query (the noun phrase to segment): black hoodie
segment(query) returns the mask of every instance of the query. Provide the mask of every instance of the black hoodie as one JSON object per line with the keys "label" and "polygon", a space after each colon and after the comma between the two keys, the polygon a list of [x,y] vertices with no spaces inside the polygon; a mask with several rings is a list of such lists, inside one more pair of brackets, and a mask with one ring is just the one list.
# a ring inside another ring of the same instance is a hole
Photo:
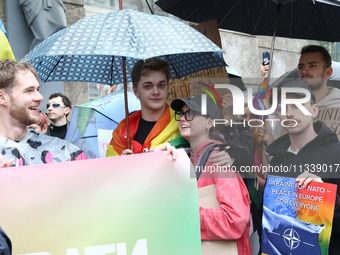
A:
{"label": "black hoodie", "polygon": [[[316,138],[309,142],[296,154],[287,151],[287,150],[291,143],[288,134],[284,135],[273,142],[267,149],[268,153],[273,156],[272,160],[270,162],[270,166],[288,166],[291,170],[286,173],[269,173],[271,174],[295,178],[303,172],[307,165],[310,169],[314,166],[321,166],[323,163],[327,168],[328,172],[324,173],[312,172],[321,177],[324,182],[331,183],[338,185],[336,201],[333,222],[331,238],[329,249],[329,254],[340,254],[340,145],[339,140],[335,133],[322,122],[319,121],[314,123],[314,129],[317,134]],[[332,173],[329,172],[332,166]]]}

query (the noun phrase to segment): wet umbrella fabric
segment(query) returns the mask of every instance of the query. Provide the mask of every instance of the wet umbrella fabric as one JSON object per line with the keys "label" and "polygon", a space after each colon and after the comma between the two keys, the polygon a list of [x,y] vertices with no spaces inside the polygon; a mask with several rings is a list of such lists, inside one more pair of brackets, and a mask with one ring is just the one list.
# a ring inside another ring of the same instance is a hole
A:
{"label": "wet umbrella fabric", "polygon": [[[272,36],[272,42],[270,56],[273,59],[275,40],[277,36],[282,37],[304,39],[327,41],[340,41],[340,27],[338,24],[338,16],[340,12],[340,0],[260,0],[256,1],[252,0],[199,0],[195,1],[187,0],[159,0],[155,2],[163,10],[185,20],[196,22],[200,22],[211,19],[217,19],[219,28],[222,28],[254,35],[259,35]],[[270,79],[272,60],[269,64],[268,81],[270,85]]]}
{"label": "wet umbrella fabric", "polygon": [[[185,20],[199,23],[206,20],[217,19],[219,27],[225,29],[241,32],[254,35],[262,35],[273,36],[275,30],[275,36],[290,38],[330,41],[340,41],[340,27],[338,24],[340,9],[340,0],[236,0],[198,0],[194,1],[190,0],[159,0],[155,2],[163,10]],[[277,22],[277,28],[274,27]]]}
{"label": "wet umbrella fabric", "polygon": [[[107,129],[114,130],[121,120],[125,118],[124,109],[125,102],[124,101],[124,91],[121,89],[118,90],[105,96],[74,107],[70,124],[65,140],[69,141],[81,148],[88,158],[99,158],[98,141],[98,129]],[[140,102],[132,92],[128,91],[128,103],[130,112],[140,110]],[[111,137],[108,138],[107,142],[110,142]]]}
{"label": "wet umbrella fabric", "polygon": [[85,17],[72,25],[54,34],[30,51],[22,60],[33,63],[42,81],[70,81],[93,82],[110,85],[124,82],[124,76],[122,58],[126,56],[126,73],[127,81],[131,81],[130,73],[135,63],[139,60],[143,60],[152,57],[161,56],[171,63],[171,78],[179,78],[200,70],[213,67],[226,65],[222,55],[223,51],[202,34],[184,23],[171,18],[143,13],[126,9],[121,11]]}

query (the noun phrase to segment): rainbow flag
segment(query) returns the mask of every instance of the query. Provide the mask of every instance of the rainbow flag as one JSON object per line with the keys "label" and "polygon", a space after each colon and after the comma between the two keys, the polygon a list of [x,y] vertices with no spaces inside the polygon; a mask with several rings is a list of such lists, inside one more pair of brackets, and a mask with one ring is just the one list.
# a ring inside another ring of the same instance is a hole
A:
{"label": "rainbow flag", "polygon": [[0,18],[0,61],[2,61],[6,59],[15,59],[12,50],[10,46],[5,28]]}
{"label": "rainbow flag", "polygon": [[[270,102],[271,92],[268,85],[267,81],[267,77],[265,77],[263,81],[259,87],[257,92],[253,99],[253,105],[255,109],[262,110],[266,110],[270,108]],[[266,116],[261,116],[261,119],[264,121],[266,118]]]}

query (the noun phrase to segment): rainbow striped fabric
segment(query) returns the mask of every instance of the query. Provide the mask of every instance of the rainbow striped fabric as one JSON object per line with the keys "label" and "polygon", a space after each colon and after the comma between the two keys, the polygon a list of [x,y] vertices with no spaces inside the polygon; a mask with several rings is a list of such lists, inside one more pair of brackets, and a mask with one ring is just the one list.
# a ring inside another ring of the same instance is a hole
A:
{"label": "rainbow striped fabric", "polygon": [[[271,92],[268,85],[267,81],[267,77],[265,77],[263,81],[259,87],[257,92],[253,99],[253,105],[255,109],[262,110],[266,110],[270,108],[270,102]],[[261,116],[261,120],[265,120],[266,116]]]}
{"label": "rainbow striped fabric", "polygon": [[0,18],[0,61],[2,61],[6,59],[15,59],[12,50],[8,41],[7,34],[4,26]]}

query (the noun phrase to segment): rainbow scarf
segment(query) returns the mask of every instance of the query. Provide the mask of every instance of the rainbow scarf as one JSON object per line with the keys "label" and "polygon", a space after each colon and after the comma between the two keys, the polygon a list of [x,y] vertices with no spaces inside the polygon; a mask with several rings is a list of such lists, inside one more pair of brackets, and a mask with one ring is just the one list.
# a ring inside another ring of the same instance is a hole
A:
{"label": "rainbow scarf", "polygon": [[[179,137],[179,133],[178,126],[177,122],[174,117],[174,111],[167,105],[166,109],[164,113],[156,123],[150,132],[145,141],[143,145],[133,139],[137,133],[140,117],[141,119],[141,110],[129,116],[130,133],[131,143],[132,149],[134,153],[141,153],[150,151],[150,149],[157,147],[163,144],[168,142],[173,139]],[[110,143],[107,148],[106,157],[117,156],[122,154],[122,151],[126,149],[126,118],[119,123],[119,124],[113,132],[113,136]]]}

